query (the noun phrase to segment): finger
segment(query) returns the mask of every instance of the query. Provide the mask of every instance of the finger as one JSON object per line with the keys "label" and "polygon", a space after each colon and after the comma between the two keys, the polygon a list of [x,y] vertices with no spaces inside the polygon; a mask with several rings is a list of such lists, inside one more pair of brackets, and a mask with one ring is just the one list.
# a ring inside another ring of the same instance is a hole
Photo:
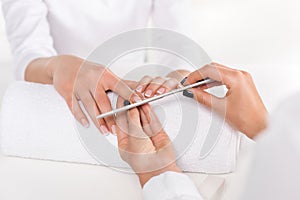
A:
{"label": "finger", "polygon": [[152,110],[151,114],[151,118],[150,127],[151,129],[154,134],[151,138],[152,142],[156,149],[157,150],[159,150],[166,147],[171,144],[171,142],[168,136],[165,132],[158,118],[154,112]]}
{"label": "finger", "polygon": [[206,78],[210,78],[214,80],[222,83],[230,87],[231,80],[233,77],[232,70],[226,69],[217,65],[213,65],[209,64],[211,65],[206,65],[203,67],[195,71],[188,75],[188,76],[183,84],[184,86],[195,83]]}
{"label": "finger", "polygon": [[156,93],[157,91],[162,85],[165,81],[166,80],[161,77],[156,77],[156,78],[152,80],[152,81],[145,89],[145,91],[144,96],[148,98],[153,97]]}
{"label": "finger", "polygon": [[138,95],[136,94],[134,90],[133,90],[122,80],[110,71],[111,70],[106,69],[105,71],[99,79],[97,84],[103,87],[105,91],[109,90],[113,91],[122,97],[122,98],[131,100],[133,102],[137,102],[142,100],[142,98]]}
{"label": "finger", "polygon": [[220,82],[217,81],[203,85],[199,87],[197,87],[197,89],[202,90],[208,89],[216,86],[219,86],[224,85]]}
{"label": "finger", "polygon": [[135,81],[129,80],[122,80],[133,90],[137,88],[135,87],[137,87],[139,83]]}
{"label": "finger", "polygon": [[137,92],[142,93],[146,90],[144,89],[147,88],[147,87],[151,82],[153,79],[152,77],[148,76],[144,76],[139,82],[137,87],[135,89]]}
{"label": "finger", "polygon": [[97,116],[101,113],[100,112],[96,103],[92,95],[89,91],[85,90],[85,92],[81,94],[79,94],[79,97],[84,107],[95,125],[101,132],[102,134],[107,135],[109,134],[109,131],[104,120],[102,119],[97,120],[96,117]]}
{"label": "finger", "polygon": [[171,78],[171,79],[166,80],[161,87],[157,90],[157,94],[162,94],[166,92],[168,92],[176,88],[177,88],[179,82],[175,79]]}
{"label": "finger", "polygon": [[77,121],[84,127],[87,128],[89,127],[89,122],[86,116],[82,110],[80,106],[78,101],[74,95],[72,99],[72,104],[70,109],[72,112]]}
{"label": "finger", "polygon": [[151,137],[152,136],[153,136],[152,130],[151,129],[150,124],[147,118],[145,113],[144,113],[143,109],[139,108],[140,116],[143,129],[147,136]]}
{"label": "finger", "polygon": [[144,135],[140,119],[140,114],[137,108],[134,108],[127,111],[127,118],[129,133],[130,137],[129,140],[135,138],[143,138],[145,137],[145,133]]}
{"label": "finger", "polygon": [[197,88],[191,88],[193,89],[185,90],[183,94],[188,97],[193,98],[199,102],[200,103],[210,108],[216,108],[223,100],[212,95],[205,91],[201,90]]}
{"label": "finger", "polygon": [[[109,99],[106,93],[102,88],[98,88],[96,91],[95,98],[95,100],[99,109],[100,113],[104,113],[108,112],[112,110],[112,107]],[[104,118],[104,120],[108,128],[111,133],[116,134],[116,129],[114,117],[112,115]]]}
{"label": "finger", "polygon": [[[128,128],[126,112],[121,112],[116,114],[116,130],[118,143],[118,147],[120,151],[120,153],[122,157],[124,160],[123,154],[125,150],[126,152],[128,145]],[[120,106],[121,108],[124,103],[124,99],[120,97],[119,97],[117,101],[117,105],[118,109]]]}

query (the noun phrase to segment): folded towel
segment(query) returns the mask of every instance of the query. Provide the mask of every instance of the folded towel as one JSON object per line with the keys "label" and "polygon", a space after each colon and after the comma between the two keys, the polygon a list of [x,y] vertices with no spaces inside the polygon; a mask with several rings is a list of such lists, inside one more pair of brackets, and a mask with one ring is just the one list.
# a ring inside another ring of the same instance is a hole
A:
{"label": "folded towel", "polygon": [[[116,135],[104,136],[98,132],[94,134],[85,134],[85,132],[90,133],[88,129],[81,127],[74,119],[64,100],[55,90],[54,86],[22,82],[16,82],[9,87],[3,99],[1,115],[1,149],[4,154],[29,158],[43,159],[72,162],[104,165],[108,165],[114,167],[129,167],[121,159],[116,148]],[[193,100],[179,94],[151,103],[153,108],[161,120],[165,130],[169,135],[174,144],[176,152],[179,157],[178,164],[184,171],[216,174],[221,173],[231,173],[235,168],[240,141],[240,134],[235,131],[219,117],[215,115],[210,111]],[[115,96],[112,92],[109,96],[113,105],[115,105]],[[215,135],[217,130],[218,136],[213,142],[210,135]]]}

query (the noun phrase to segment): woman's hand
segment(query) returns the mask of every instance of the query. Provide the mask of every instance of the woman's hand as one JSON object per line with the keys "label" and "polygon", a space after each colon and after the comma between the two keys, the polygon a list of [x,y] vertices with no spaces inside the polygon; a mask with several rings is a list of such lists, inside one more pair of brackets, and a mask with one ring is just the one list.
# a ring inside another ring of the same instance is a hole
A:
{"label": "woman's hand", "polygon": [[184,77],[188,74],[189,74],[189,71],[183,70],[175,70],[177,71],[173,71],[170,73],[165,77],[163,77],[159,76],[154,78],[150,76],[144,76],[135,86],[135,91],[142,94],[145,98],[150,98],[154,96],[155,95],[160,95],[164,93],[168,92],[174,89],[176,89],[180,81]]}
{"label": "woman's hand", "polygon": [[[176,165],[176,159],[170,139],[164,131],[158,119],[152,110],[149,104],[146,104],[147,109],[137,108],[132,109],[126,112],[118,113],[116,117],[117,127],[117,133],[119,152],[123,160],[129,164],[139,177],[140,182],[142,186],[154,176],[156,176],[164,172],[169,171],[182,172]],[[117,107],[121,107],[129,102],[124,102],[123,98],[118,98]],[[143,110],[151,110],[150,116],[152,120],[148,120]]]}
{"label": "woman's hand", "polygon": [[81,108],[78,101],[81,101],[83,105],[93,122],[99,129],[102,133],[106,135],[110,132],[115,134],[116,130],[115,122],[113,116],[110,116],[103,119],[97,120],[95,116],[112,110],[110,102],[106,94],[106,91],[111,90],[115,92],[124,98],[134,101],[138,101],[140,99],[137,95],[133,95],[134,92],[128,86],[109,70],[102,65],[89,62],[74,56],[63,55],[50,58],[38,59],[34,61],[28,66],[25,77],[27,81],[52,84],[58,92],[65,100],[68,106],[77,120],[85,127],[89,127],[89,121]]}
{"label": "woman's hand", "polygon": [[202,90],[216,85],[216,82],[203,87],[190,89],[184,92],[185,96],[194,98],[199,102],[215,110],[220,114],[223,115],[228,123],[251,138],[255,137],[259,132],[266,128],[267,124],[267,111],[260,97],[250,74],[246,72],[229,68],[219,64],[213,63],[197,70],[188,75],[183,85],[186,85],[194,83],[207,77],[219,82],[217,85],[224,84],[228,90],[225,98],[218,98]]}
{"label": "woman's hand", "polygon": [[150,98],[154,96],[155,95],[159,95],[167,92],[173,89],[177,88],[178,83],[179,83],[176,79],[172,78],[164,77],[157,77],[153,78],[149,76],[144,76],[139,82],[137,87],[134,89],[138,92],[143,94],[145,98]]}

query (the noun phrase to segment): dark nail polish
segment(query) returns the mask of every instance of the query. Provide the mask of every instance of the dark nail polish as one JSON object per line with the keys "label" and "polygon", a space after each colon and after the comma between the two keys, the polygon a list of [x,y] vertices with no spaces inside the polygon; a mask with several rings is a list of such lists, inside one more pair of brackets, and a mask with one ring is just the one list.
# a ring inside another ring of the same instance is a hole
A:
{"label": "dark nail polish", "polygon": [[124,101],[124,106],[130,105],[131,103],[127,100]]}
{"label": "dark nail polish", "polygon": [[180,81],[181,85],[183,85],[187,79],[187,77],[185,77],[181,82]]}
{"label": "dark nail polish", "polygon": [[188,90],[184,90],[183,92],[183,96],[189,97],[190,98],[194,98],[194,94],[190,91]]}

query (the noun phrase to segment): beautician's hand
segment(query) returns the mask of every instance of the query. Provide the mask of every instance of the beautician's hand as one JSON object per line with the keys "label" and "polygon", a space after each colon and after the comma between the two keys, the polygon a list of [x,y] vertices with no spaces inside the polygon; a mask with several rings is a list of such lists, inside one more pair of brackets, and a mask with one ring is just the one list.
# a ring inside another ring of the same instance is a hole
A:
{"label": "beautician's hand", "polygon": [[80,107],[78,101],[81,101],[94,123],[104,135],[115,132],[115,122],[113,116],[110,116],[103,119],[97,120],[96,116],[102,113],[110,111],[112,108],[109,100],[106,94],[106,91],[111,90],[115,92],[126,99],[130,99],[133,101],[138,101],[139,97],[137,95],[133,95],[134,92],[122,81],[110,71],[103,66],[102,65],[89,62],[74,56],[62,55],[64,56],[57,56],[49,58],[38,59],[31,62],[26,71],[26,75],[25,79],[28,81],[43,83],[53,84],[55,88],[64,99],[75,117],[83,126],[88,127],[89,123],[87,118]]}
{"label": "beautician's hand", "polygon": [[[153,177],[165,172],[169,171],[182,172],[176,165],[175,154],[170,139],[164,131],[158,119],[153,112],[150,113],[151,121],[149,121],[143,112],[144,109],[140,108],[135,108],[126,112],[118,113],[116,117],[117,129],[117,133],[119,152],[123,160],[129,164],[139,177],[140,182],[142,186]],[[122,98],[118,98],[117,107],[123,107],[124,101]],[[144,110],[151,110],[150,106],[147,103],[148,108]]]}
{"label": "beautician's hand", "polygon": [[267,124],[267,111],[260,97],[250,74],[246,72],[229,68],[219,64],[213,63],[191,73],[187,78],[183,85],[191,84],[208,77],[219,82],[219,84],[224,84],[228,90],[226,97],[222,98],[218,98],[204,91],[203,89],[211,87],[217,84],[209,84],[205,87],[198,88],[194,88],[184,92],[184,96],[193,97],[201,103],[213,109],[225,117],[226,121],[231,125],[251,138],[255,137],[259,132],[266,128]]}

